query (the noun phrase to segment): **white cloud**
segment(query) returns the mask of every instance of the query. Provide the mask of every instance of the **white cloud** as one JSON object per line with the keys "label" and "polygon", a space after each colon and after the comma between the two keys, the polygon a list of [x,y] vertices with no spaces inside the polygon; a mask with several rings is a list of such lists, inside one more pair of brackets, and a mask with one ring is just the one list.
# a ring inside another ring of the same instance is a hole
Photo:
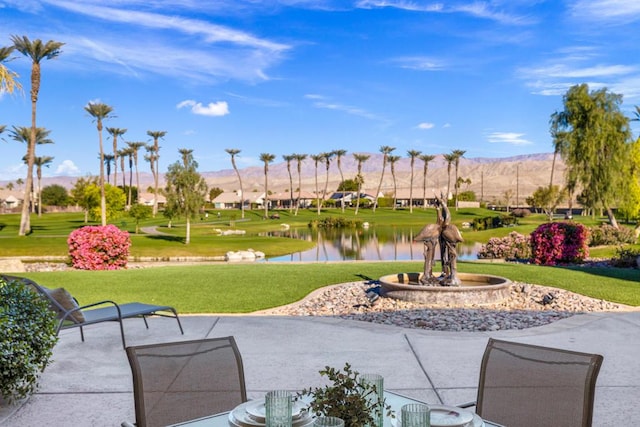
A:
{"label": "white cloud", "polygon": [[417,128],[420,129],[426,130],[434,128],[435,125],[433,123],[423,122],[419,124],[418,123]]}
{"label": "white cloud", "polygon": [[63,160],[60,165],[56,168],[55,175],[66,176],[77,176],[81,173],[80,169],[76,166],[72,160]]}
{"label": "white cloud", "polygon": [[527,145],[532,144],[532,142],[523,138],[525,134],[521,133],[507,132],[493,132],[487,135],[487,140],[492,143],[504,143],[512,145]]}
{"label": "white cloud", "polygon": [[431,57],[417,56],[412,56],[408,57],[399,57],[392,60],[392,62],[398,64],[402,68],[403,68],[421,71],[437,71],[444,70],[447,65],[443,60]]}
{"label": "white cloud", "polygon": [[317,95],[306,95],[307,98],[316,100],[313,104],[314,107],[324,109],[334,110],[344,112],[351,115],[362,117],[366,119],[372,120],[376,121],[387,122],[387,120],[377,115],[367,111],[358,107],[335,103],[322,101],[324,97]]}
{"label": "white cloud", "polygon": [[190,107],[192,112],[197,115],[211,116],[213,117],[224,116],[229,114],[228,104],[224,101],[219,101],[214,103],[210,103],[205,106],[201,103],[193,100],[185,100],[176,105],[178,109],[186,107]]}
{"label": "white cloud", "polygon": [[620,24],[640,19],[640,3],[636,0],[576,0],[571,8],[572,14],[577,17],[582,17],[599,22],[603,20],[608,20],[615,21]]}

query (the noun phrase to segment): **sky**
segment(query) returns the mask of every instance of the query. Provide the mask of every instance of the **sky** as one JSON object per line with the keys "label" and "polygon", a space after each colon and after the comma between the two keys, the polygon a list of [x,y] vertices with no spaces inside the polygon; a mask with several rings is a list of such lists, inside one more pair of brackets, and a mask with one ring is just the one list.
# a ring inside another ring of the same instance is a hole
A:
{"label": "sky", "polygon": [[[465,158],[499,158],[517,155],[553,152],[548,122],[552,113],[562,109],[562,97],[572,85],[587,83],[592,90],[605,87],[623,97],[622,111],[631,118],[640,100],[640,1],[634,0],[498,0],[488,1],[347,0],[0,0],[0,46],[10,46],[12,35],[65,43],[58,58],[41,61],[42,79],[37,108],[37,125],[49,129],[54,144],[37,146],[36,155],[55,157],[42,176],[82,176],[99,174],[97,125],[83,108],[90,102],[103,102],[113,107],[113,116],[103,122],[105,127],[126,128],[125,141],[152,143],[147,131],[167,131],[160,143],[160,172],[179,159],[179,148],[192,149],[200,171],[231,169],[230,157],[224,149],[238,148],[237,167],[262,165],[260,153],[275,154],[277,163],[291,153],[316,154],[342,148],[350,153],[377,153],[382,146],[396,147],[394,154],[406,157],[408,149],[434,155],[465,149]],[[31,61],[18,52],[4,65],[19,74],[24,94],[0,94],[0,123],[10,128],[31,125],[30,79]],[[14,140],[6,130],[0,137],[0,181],[24,178],[27,170],[22,161],[27,146]],[[105,153],[112,153],[112,136],[103,132]],[[635,137],[640,133],[640,123],[631,125]],[[148,170],[148,165],[141,159],[140,170]]]}

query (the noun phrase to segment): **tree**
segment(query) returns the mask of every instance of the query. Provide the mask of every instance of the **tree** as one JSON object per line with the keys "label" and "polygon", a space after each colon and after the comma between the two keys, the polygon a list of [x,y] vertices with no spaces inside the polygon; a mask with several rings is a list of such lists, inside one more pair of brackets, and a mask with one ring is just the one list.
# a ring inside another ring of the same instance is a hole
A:
{"label": "tree", "polygon": [[373,207],[373,212],[375,213],[376,208],[378,204],[378,195],[380,194],[381,188],[383,181],[386,165],[388,161],[388,157],[395,149],[395,147],[385,146],[381,146],[379,150],[383,155],[383,159],[381,175],[378,187],[375,196],[374,194],[375,199]]}
{"label": "tree", "polygon": [[101,225],[106,227],[106,197],[104,187],[105,184],[104,179],[104,153],[102,137],[103,120],[110,117],[113,110],[113,108],[107,104],[96,102],[89,102],[85,109],[95,120],[99,138],[100,167],[99,184],[100,188],[101,212]]}
{"label": "tree", "polygon": [[605,88],[590,92],[587,83],[571,87],[563,97],[564,111],[552,114],[552,128],[557,130],[554,144],[561,147],[560,152],[567,169],[567,187],[573,187],[573,183],[577,183],[588,193],[592,209],[605,208],[611,225],[615,228],[619,228],[612,207],[623,194],[625,180],[629,178],[623,165],[628,157],[631,134],[628,118],[621,113],[622,96],[610,92]]}
{"label": "tree", "polygon": [[20,84],[17,80],[19,76],[17,73],[7,68],[3,63],[8,61],[11,54],[15,48],[13,45],[8,47],[0,47],[0,93],[7,93],[11,94],[16,91],[21,91],[22,88]]}
{"label": "tree", "polygon": [[510,207],[511,201],[514,195],[514,193],[513,189],[508,189],[503,192],[503,196],[505,200],[506,210],[508,212],[510,211]]}
{"label": "tree", "polygon": [[464,155],[466,152],[466,150],[462,150],[456,149],[457,150],[453,150],[451,154],[454,156],[455,176],[455,180],[454,182],[456,183],[455,190],[455,206],[456,212],[458,209],[458,193],[459,185],[458,187],[459,169],[459,164],[460,160]]}
{"label": "tree", "polygon": [[423,162],[423,209],[426,209],[427,205],[426,191],[427,183],[428,164],[435,159],[436,156],[432,155],[428,155],[424,154],[426,155],[419,155],[419,157]]}
{"label": "tree", "polygon": [[273,162],[275,158],[275,155],[268,153],[261,153],[259,158],[264,164],[264,177],[265,181],[264,182],[265,194],[263,202],[264,204],[264,217],[268,219],[268,204],[269,206],[268,197],[268,179],[269,163]]}
{"label": "tree", "polygon": [[70,202],[70,198],[67,190],[64,186],[57,184],[52,184],[43,188],[41,192],[41,201],[43,205],[48,206],[57,206],[64,207],[68,206]]}
{"label": "tree", "polygon": [[[117,182],[118,160],[120,153],[118,146],[118,137],[124,135],[127,131],[127,129],[111,127],[107,127],[106,129],[108,133],[112,136],[113,143],[113,147],[114,165],[115,165],[114,172],[114,185],[118,186]],[[125,185],[124,180],[124,159],[121,159],[120,166],[121,164],[121,170],[123,174],[123,189]]]}
{"label": "tree", "polygon": [[414,175],[414,171],[415,159],[420,156],[421,152],[417,150],[407,150],[407,154],[410,158],[410,180],[409,199],[410,213],[414,212],[413,211],[413,195]]}
{"label": "tree", "polygon": [[390,168],[392,176],[393,186],[394,190],[393,191],[393,210],[396,210],[397,196],[397,187],[396,182],[395,167],[395,163],[402,157],[395,155],[391,155],[387,158],[390,164]]}
{"label": "tree", "polygon": [[41,187],[42,171],[42,166],[49,167],[49,164],[53,161],[54,157],[48,156],[36,156],[34,159],[34,165],[36,166],[37,176],[37,182],[38,182],[37,186],[38,192],[37,191],[38,201],[38,216],[40,217],[42,213]]}
{"label": "tree", "polygon": [[[110,183],[111,168],[111,164],[115,161],[115,156],[111,154],[104,154],[103,156],[104,160],[104,163],[106,170],[107,183]],[[115,181],[115,177],[114,180],[114,185],[116,185]]]}
{"label": "tree", "polygon": [[[344,176],[341,163],[341,159],[347,152],[347,150],[341,149],[335,149],[337,150],[333,150],[332,154],[336,157],[336,163],[340,174],[341,180],[341,182],[344,182]],[[344,214],[345,208],[344,197],[343,200],[341,204],[341,209]]]}
{"label": "tree", "polygon": [[[129,208],[132,204],[132,191],[133,169],[133,150],[130,148],[124,148],[119,151],[119,155],[121,160],[121,168],[123,172],[123,189],[124,191],[127,187],[125,180],[124,165],[125,159],[129,160],[128,161],[129,171],[129,181],[128,190],[127,205]],[[137,198],[137,188],[136,190],[136,200]]]}
{"label": "tree", "polygon": [[245,197],[243,189],[241,176],[236,164],[235,160],[235,156],[242,151],[238,149],[225,149],[226,152],[231,156],[231,160],[232,166],[238,178],[239,183],[240,193],[241,217],[243,219],[245,218],[244,201]]}
{"label": "tree", "polygon": [[137,203],[130,207],[128,214],[130,217],[134,219],[135,223],[135,234],[139,234],[139,227],[140,221],[150,218],[152,215],[152,207]]}
{"label": "tree", "polygon": [[446,199],[444,200],[448,200],[450,196],[450,192],[451,172],[452,165],[455,161],[455,154],[451,153],[449,154],[443,154],[443,157],[447,163],[447,174],[448,178],[447,183],[447,190]]}
{"label": "tree", "polygon": [[209,200],[212,202],[220,195],[224,192],[223,189],[222,189],[218,187],[214,187],[209,190]]}
{"label": "tree", "polygon": [[362,169],[363,163],[367,161],[370,157],[370,155],[354,153],[353,155],[355,160],[357,161],[357,174],[355,180],[358,185],[356,206],[355,215],[359,214],[358,213],[360,202],[360,198],[362,190],[362,186],[364,182],[364,178],[362,174]]}
{"label": "tree", "polygon": [[90,176],[85,178],[79,178],[74,184],[71,190],[71,198],[76,205],[82,208],[85,214],[84,220],[85,224],[88,222],[88,216],[90,211],[95,207],[100,205],[100,197],[93,197],[96,195],[85,190],[91,185],[98,186],[98,179]]}
{"label": "tree", "polygon": [[337,189],[337,191],[342,192],[356,192],[358,189],[358,184],[356,180],[354,179],[346,179],[340,183]]}
{"label": "tree", "polygon": [[290,188],[289,186],[290,201],[290,205],[289,207],[290,213],[293,209],[293,199],[294,201],[293,192],[293,182],[291,170],[291,163],[295,158],[295,154],[292,154],[288,155],[282,155],[283,160],[287,161],[286,162],[286,166],[289,178]]}
{"label": "tree", "polygon": [[323,160],[324,156],[324,152],[319,154],[315,154],[310,155],[311,159],[314,161],[315,169],[315,188],[317,207],[317,215],[320,215],[321,211],[320,195],[318,185],[318,166],[319,162]]}
{"label": "tree", "polygon": [[140,189],[139,174],[138,162],[139,156],[139,150],[146,145],[144,142],[127,142],[128,147],[131,151],[131,155],[132,155],[135,168],[136,180],[136,186],[138,193],[138,197],[136,197],[136,204],[139,200]]}
{"label": "tree", "polygon": [[[167,131],[147,131],[147,135],[153,138],[153,147],[155,155],[154,159],[155,163],[155,167],[151,167],[154,180],[154,194],[158,194],[159,178],[159,152],[160,148],[159,143],[159,139],[164,137],[167,133]],[[157,197],[154,198],[153,211],[153,217],[155,217],[157,213],[158,207],[157,201]]]}
{"label": "tree", "polygon": [[185,245],[190,243],[190,221],[198,213],[205,203],[205,198],[207,191],[207,185],[205,181],[197,171],[198,163],[193,159],[193,155],[190,153],[185,157],[186,163],[178,161],[170,165],[165,176],[166,185],[165,189],[166,203],[168,210],[178,216],[184,216],[186,220],[186,230]]}
{"label": "tree", "polygon": [[[627,188],[618,207],[618,211],[622,214],[626,216],[627,220],[637,220],[640,216],[640,138],[631,144],[630,149],[629,161],[625,163],[625,167],[629,169],[628,172],[629,178],[626,183]],[[640,220],[636,224],[636,235],[640,230]]]}
{"label": "tree", "polygon": [[[105,204],[106,211],[104,215],[108,221],[112,221],[120,217],[125,210],[126,202],[126,197],[123,190],[109,184],[104,184]],[[90,184],[85,189],[87,199],[94,200],[100,200],[102,192],[102,188],[98,185]],[[102,205],[101,203],[92,207],[89,211],[89,218],[95,221],[100,221],[103,216]]]}
{"label": "tree", "polygon": [[294,157],[297,163],[298,185],[298,195],[295,212],[294,215],[297,216],[301,200],[301,193],[302,189],[301,182],[301,168],[302,162],[306,159],[307,155],[305,154],[294,154]]}
{"label": "tree", "polygon": [[530,197],[526,198],[526,203],[531,206],[538,207],[547,215],[549,221],[552,221],[555,210],[560,203],[567,197],[567,190],[561,190],[559,186],[554,185],[550,187],[538,187]]}
{"label": "tree", "polygon": [[27,234],[31,231],[30,223],[29,208],[31,200],[31,189],[33,185],[33,169],[35,153],[37,122],[36,118],[37,112],[37,103],[39,94],[41,79],[41,67],[40,62],[44,59],[52,59],[58,56],[61,52],[60,48],[65,44],[51,40],[45,43],[38,39],[31,41],[28,37],[13,35],[11,38],[15,49],[32,60],[31,75],[31,88],[30,95],[32,108],[31,109],[31,134],[27,149],[27,173],[25,189],[20,222],[19,235],[23,236]]}
{"label": "tree", "polygon": [[329,177],[329,173],[331,161],[335,153],[331,152],[326,152],[321,154],[325,163],[325,169],[326,173],[325,184],[323,191],[322,204],[323,202],[323,205],[327,198],[328,184]]}

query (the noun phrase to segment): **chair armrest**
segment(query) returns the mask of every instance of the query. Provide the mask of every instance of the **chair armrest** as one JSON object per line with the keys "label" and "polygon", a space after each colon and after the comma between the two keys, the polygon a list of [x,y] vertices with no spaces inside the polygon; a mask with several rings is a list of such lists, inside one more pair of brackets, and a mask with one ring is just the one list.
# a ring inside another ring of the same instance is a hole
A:
{"label": "chair armrest", "polygon": [[461,404],[457,404],[456,406],[462,408],[469,408],[475,406],[476,406],[477,401],[472,401],[470,402],[466,402]]}
{"label": "chair armrest", "polygon": [[127,421],[125,421],[121,423],[121,427],[135,427],[135,424],[133,424]]}

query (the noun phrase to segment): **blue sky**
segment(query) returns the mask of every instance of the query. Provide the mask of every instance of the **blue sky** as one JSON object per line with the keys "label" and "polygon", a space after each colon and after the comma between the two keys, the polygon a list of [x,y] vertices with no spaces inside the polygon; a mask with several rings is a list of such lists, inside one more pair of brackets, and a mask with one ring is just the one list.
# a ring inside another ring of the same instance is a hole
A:
{"label": "blue sky", "polygon": [[[54,145],[38,146],[37,154],[56,158],[44,176],[98,174],[98,131],[83,107],[93,100],[112,105],[115,116],[104,125],[128,129],[124,140],[150,142],[147,130],[168,131],[161,143],[161,171],[179,158],[178,148],[192,148],[202,172],[231,168],[226,148],[239,148],[238,166],[260,165],[259,153],[273,153],[279,162],[286,153],[314,154],[341,148],[353,152],[377,152],[382,145],[393,146],[401,157],[414,148],[428,155],[466,149],[465,157],[499,157],[552,151],[548,127],[549,115],[562,108],[562,96],[571,85],[587,82],[593,90],[604,86],[624,96],[623,110],[628,116],[640,102],[640,3],[636,0],[496,0],[492,1],[324,0],[0,0],[0,45],[10,45],[11,34],[65,42],[60,57],[42,62],[42,83],[38,105],[38,125],[50,129]],[[0,124],[30,126],[30,61],[18,53],[6,66],[20,74],[25,95],[0,95]],[[20,163],[26,147],[5,135],[0,144],[0,180],[23,179],[27,169]],[[111,152],[111,138],[104,132],[105,151]],[[640,126],[632,125],[636,136]],[[141,171],[149,168],[141,161]]]}

